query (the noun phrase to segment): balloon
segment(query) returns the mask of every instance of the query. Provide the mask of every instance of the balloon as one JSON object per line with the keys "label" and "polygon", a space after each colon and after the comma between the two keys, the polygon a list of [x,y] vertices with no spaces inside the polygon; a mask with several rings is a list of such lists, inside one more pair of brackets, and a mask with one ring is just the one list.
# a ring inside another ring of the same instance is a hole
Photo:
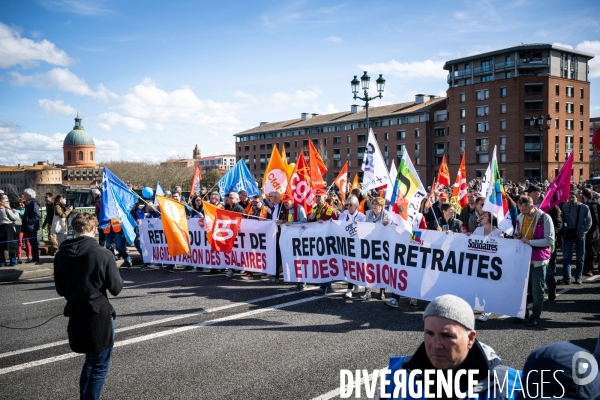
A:
{"label": "balloon", "polygon": [[152,188],[148,187],[145,187],[142,189],[142,193],[143,197],[148,198],[152,198],[153,194],[154,193]]}
{"label": "balloon", "polygon": [[593,135],[592,140],[593,148],[596,153],[596,154],[600,154],[600,127],[596,129]]}

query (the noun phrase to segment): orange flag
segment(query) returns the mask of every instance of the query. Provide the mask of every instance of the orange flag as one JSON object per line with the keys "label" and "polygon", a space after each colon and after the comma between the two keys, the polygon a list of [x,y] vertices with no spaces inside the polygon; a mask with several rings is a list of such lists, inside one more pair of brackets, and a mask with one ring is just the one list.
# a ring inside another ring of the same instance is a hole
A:
{"label": "orange flag", "polygon": [[339,189],[340,195],[343,204],[345,201],[346,193],[348,190],[348,161],[346,161],[343,168],[335,179],[334,182],[338,189]]}
{"label": "orange flag", "polygon": [[309,155],[309,168],[311,181],[313,189],[321,189],[325,188],[326,184],[323,180],[323,176],[327,171],[324,163],[318,153],[311,140],[308,141]]}
{"label": "orange flag", "polygon": [[214,251],[223,252],[231,252],[241,226],[242,214],[236,212],[220,209],[207,202],[203,202],[205,217],[205,224],[208,241]]}
{"label": "orange flag", "polygon": [[286,153],[285,146],[286,145],[282,144],[281,152],[280,154],[282,162],[287,170],[288,166],[287,154]]}
{"label": "orange flag", "polygon": [[286,171],[286,167],[283,163],[278,150],[277,147],[273,147],[272,154],[264,174],[262,185],[262,190],[264,194],[268,194],[274,191],[278,191],[281,195],[285,193],[288,185],[288,181]]}
{"label": "orange flag", "polygon": [[295,165],[293,173],[292,173],[286,194],[290,195],[294,200],[295,205],[302,205],[307,214],[311,212],[314,201],[314,195],[312,192],[311,178],[309,168],[304,157],[302,152],[300,152],[298,159]]}
{"label": "orange flag", "polygon": [[158,195],[156,197],[160,207],[162,218],[163,228],[167,243],[169,255],[173,257],[184,254],[190,254],[189,235],[185,208],[184,204],[164,196]]}
{"label": "orange flag", "polygon": [[191,198],[195,195],[199,195],[200,193],[200,181],[202,180],[202,176],[199,164],[197,163],[196,163],[190,191],[190,198]]}
{"label": "orange flag", "polygon": [[450,185],[450,176],[446,160],[444,155],[441,163],[439,167],[437,181],[437,189],[440,190],[445,187],[449,185]]}
{"label": "orange flag", "polygon": [[358,174],[355,174],[350,190],[351,191],[355,189],[359,189],[360,191],[360,185],[358,179]]}
{"label": "orange flag", "polygon": [[456,180],[453,188],[453,192],[450,201],[451,204],[454,204],[457,209],[456,212],[460,214],[460,209],[464,208],[468,203],[467,192],[466,171],[465,156],[465,152],[463,152],[462,159],[459,168],[457,172]]}

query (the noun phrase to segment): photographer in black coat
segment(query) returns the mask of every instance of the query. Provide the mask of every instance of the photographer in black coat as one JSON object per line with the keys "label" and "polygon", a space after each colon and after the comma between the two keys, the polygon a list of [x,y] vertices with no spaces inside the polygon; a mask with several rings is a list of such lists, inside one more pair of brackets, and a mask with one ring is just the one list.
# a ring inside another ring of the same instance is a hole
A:
{"label": "photographer in black coat", "polygon": [[85,399],[99,399],[109,366],[114,342],[114,329],[113,320],[116,314],[107,297],[107,290],[114,296],[118,295],[123,287],[123,281],[118,271],[114,256],[110,251],[100,246],[95,237],[99,223],[93,214],[79,213],[72,220],[71,225],[76,237],[63,241],[54,260],[54,276],[57,293],[67,300],[63,315],[69,317],[68,330],[69,343],[73,352],[87,354],[80,378],[80,398]]}

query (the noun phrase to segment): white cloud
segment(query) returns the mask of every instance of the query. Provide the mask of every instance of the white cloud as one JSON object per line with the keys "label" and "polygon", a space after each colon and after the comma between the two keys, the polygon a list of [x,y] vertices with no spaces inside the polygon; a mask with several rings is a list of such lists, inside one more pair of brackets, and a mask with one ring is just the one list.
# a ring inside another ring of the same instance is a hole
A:
{"label": "white cloud", "polygon": [[304,91],[302,90],[297,90],[291,93],[281,92],[277,92],[270,96],[269,101],[271,104],[275,105],[300,106],[306,105],[317,100],[322,93],[322,92],[317,86],[311,90]]}
{"label": "white cloud", "polygon": [[444,61],[437,61],[427,60],[420,62],[403,63],[393,60],[389,62],[378,63],[367,65],[357,65],[361,69],[385,74],[389,74],[405,78],[424,78],[445,79],[448,73],[443,69]]}
{"label": "white cloud", "polygon": [[185,87],[169,92],[159,89],[150,79],[145,79],[142,83],[129,90],[127,94],[122,96],[120,104],[116,108],[121,115],[141,120],[147,120],[157,123],[163,124],[168,122],[201,125],[220,125],[224,126],[239,125],[239,122],[235,115],[236,111],[242,108],[241,104],[225,102],[218,102],[211,100],[200,100],[190,88]]}
{"label": "white cloud", "polygon": [[329,103],[327,105],[324,113],[326,114],[330,114],[339,112],[340,111],[336,108],[335,108],[333,104]]}
{"label": "white cloud", "polygon": [[324,39],[324,42],[327,42],[337,44],[342,42],[343,41],[340,37],[336,36],[329,36],[328,38]]}
{"label": "white cloud", "polygon": [[236,97],[246,99],[252,102],[256,102],[258,99],[254,96],[248,93],[246,93],[244,92],[239,90],[234,92],[234,97]]}
{"label": "white cloud", "polygon": [[61,91],[68,92],[83,96],[90,96],[94,98],[106,101],[110,98],[118,98],[118,96],[107,89],[104,85],[100,84],[96,92],[91,89],[85,81],[65,68],[55,68],[45,73],[30,75],[22,75],[17,72],[10,72],[10,83],[19,86],[25,86],[29,85],[43,89],[56,88]]}
{"label": "white cloud", "polygon": [[103,130],[107,132],[111,131],[112,129],[110,125],[105,123],[98,123],[97,126],[101,128]]}
{"label": "white cloud", "polygon": [[116,142],[112,140],[101,140],[94,137],[94,141],[96,146],[96,150],[97,154],[101,156],[103,160],[115,160],[119,159],[120,152],[121,146]]}
{"label": "white cloud", "polygon": [[123,116],[115,112],[109,112],[98,115],[99,119],[103,121],[103,123],[97,125],[102,129],[107,130],[111,130],[111,127],[116,125],[121,126],[132,132],[137,132],[146,131],[148,128],[146,124],[141,120],[137,118]]}
{"label": "white cloud", "polygon": [[48,99],[39,99],[38,103],[40,107],[45,113],[66,116],[72,116],[76,114],[76,110],[68,104],[64,104],[63,100],[52,101]]}
{"label": "white cloud", "polygon": [[441,89],[437,92],[436,96],[441,97],[446,97],[447,95],[447,94],[446,90]]}
{"label": "white cloud", "polygon": [[454,12],[453,15],[454,18],[462,20],[467,18],[467,14],[464,12]]}
{"label": "white cloud", "polygon": [[47,160],[51,162],[62,163],[63,161],[62,145],[66,134],[62,133],[55,133],[50,136],[31,132],[19,133],[19,127],[9,121],[0,121],[0,141],[6,149],[10,147],[11,151],[5,151],[0,153],[0,164],[10,165],[25,164],[32,164],[37,161]]}
{"label": "white cloud", "polygon": [[553,43],[553,46],[557,46],[570,49],[573,49],[573,46],[567,44],[563,44],[558,42]]}
{"label": "white cloud", "polygon": [[91,0],[42,0],[41,3],[45,8],[51,11],[66,12],[87,16],[100,16],[110,14],[114,14],[112,10],[106,8],[102,8],[97,5],[103,1]]}
{"label": "white cloud", "polygon": [[589,61],[589,78],[595,78],[600,77],[600,43],[599,39],[594,41],[586,41],[579,43],[576,47],[577,50],[596,55],[595,58]]}
{"label": "white cloud", "polygon": [[29,67],[37,65],[42,61],[55,65],[65,66],[70,64],[73,60],[64,51],[59,49],[52,43],[45,39],[39,42],[26,38],[20,37],[20,33],[4,24],[0,22],[0,68],[6,68],[18,65],[25,67]]}

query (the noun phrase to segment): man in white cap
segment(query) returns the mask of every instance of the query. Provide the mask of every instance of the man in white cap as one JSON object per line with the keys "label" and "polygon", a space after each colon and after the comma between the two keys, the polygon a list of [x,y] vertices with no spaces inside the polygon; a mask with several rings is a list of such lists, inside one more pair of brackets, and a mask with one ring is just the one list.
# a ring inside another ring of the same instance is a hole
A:
{"label": "man in white cap", "polygon": [[[421,370],[414,382],[414,389],[420,385],[423,389],[423,378],[426,370],[454,370],[454,377],[459,370],[476,370],[474,391],[479,398],[492,399],[496,398],[511,399],[519,393],[520,381],[516,378],[519,371],[503,365],[501,360],[492,348],[476,340],[475,321],[472,308],[465,300],[453,295],[445,295],[435,298],[427,307],[423,315],[424,323],[424,341],[412,356],[391,357],[389,367],[391,374],[386,377],[391,383],[385,387],[385,393],[393,394],[395,388],[394,375],[397,371],[405,370],[407,378],[413,370]],[[468,381],[466,373],[460,380],[460,388],[453,388],[455,394],[457,389],[464,393],[468,392]],[[437,393],[436,380],[434,376],[433,383],[429,388],[431,393]],[[502,389],[497,384],[505,385]],[[506,377],[508,385],[503,381]],[[494,381],[494,375],[499,381]],[[513,393],[513,385],[516,389]]]}

